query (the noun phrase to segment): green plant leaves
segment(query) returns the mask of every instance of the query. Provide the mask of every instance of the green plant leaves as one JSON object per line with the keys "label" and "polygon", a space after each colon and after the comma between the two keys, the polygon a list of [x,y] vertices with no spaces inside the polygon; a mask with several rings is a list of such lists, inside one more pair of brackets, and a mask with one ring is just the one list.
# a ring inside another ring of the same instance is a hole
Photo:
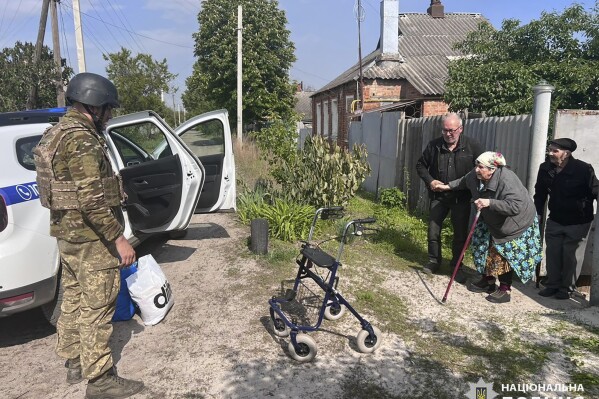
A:
{"label": "green plant leaves", "polygon": [[558,108],[585,109],[596,109],[599,105],[599,16],[596,8],[588,11],[578,4],[573,4],[560,12],[543,12],[539,19],[523,25],[517,20],[504,20],[500,30],[495,30],[487,23],[483,23],[462,42],[455,47],[467,56],[450,61],[445,93],[445,100],[453,111],[467,108],[470,112],[483,112],[495,116],[525,114],[531,111],[533,102],[532,87],[543,79],[556,87],[552,104],[552,111]]}

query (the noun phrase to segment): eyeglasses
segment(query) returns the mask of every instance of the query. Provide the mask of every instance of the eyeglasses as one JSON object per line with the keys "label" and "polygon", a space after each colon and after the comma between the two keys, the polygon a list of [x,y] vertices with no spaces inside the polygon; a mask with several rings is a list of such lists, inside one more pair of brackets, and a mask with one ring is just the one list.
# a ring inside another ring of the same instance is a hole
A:
{"label": "eyeglasses", "polygon": [[456,132],[463,126],[459,126],[454,129],[447,129],[443,128],[442,131],[443,133],[447,134],[451,134]]}

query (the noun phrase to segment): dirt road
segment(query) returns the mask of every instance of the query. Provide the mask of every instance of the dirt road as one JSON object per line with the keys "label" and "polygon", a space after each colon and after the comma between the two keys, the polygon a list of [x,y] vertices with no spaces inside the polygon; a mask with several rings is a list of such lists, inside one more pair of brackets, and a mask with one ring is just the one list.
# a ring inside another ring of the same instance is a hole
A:
{"label": "dirt road", "polygon": [[[354,336],[360,330],[354,319],[347,316],[336,322],[325,323],[323,330],[312,334],[318,345],[318,355],[314,362],[307,364],[294,363],[286,354],[287,340],[279,340],[270,333],[267,300],[275,292],[257,292],[250,284],[265,271],[247,251],[248,228],[239,225],[232,214],[195,215],[188,234],[183,240],[150,239],[137,249],[140,255],[151,252],[161,265],[171,284],[175,305],[164,321],[155,326],[144,326],[138,315],[130,321],[115,323],[112,344],[114,359],[122,376],[144,380],[147,388],[135,398],[377,398],[462,398],[469,387],[464,377],[434,363],[436,354],[424,362],[422,357],[414,356],[414,345],[394,334],[384,333],[381,348],[372,356],[357,352]],[[0,399],[84,398],[86,382],[71,386],[65,382],[66,371],[61,360],[54,354],[55,332],[36,310],[0,320]],[[476,334],[487,334],[485,324],[490,315],[500,324],[497,308],[459,286],[454,287],[448,305],[440,305],[431,293],[442,293],[447,282],[447,276],[436,276],[426,281],[415,271],[390,273],[382,285],[400,294],[410,308],[409,324],[419,326],[420,336],[438,338],[440,326],[458,325],[443,340],[453,339],[458,345]],[[532,337],[547,332],[547,326],[554,322],[552,314],[565,310],[590,319],[586,322],[597,323],[598,313],[571,301],[550,303],[553,310],[538,302],[533,288],[523,287],[513,293],[513,301],[500,309],[509,323],[516,315],[521,320],[530,319],[531,323],[522,322],[522,334]],[[557,357],[534,382],[567,383],[565,359]],[[383,328],[385,320],[370,320]],[[596,370],[597,357],[588,360]],[[495,327],[491,332],[504,331],[505,327]]]}

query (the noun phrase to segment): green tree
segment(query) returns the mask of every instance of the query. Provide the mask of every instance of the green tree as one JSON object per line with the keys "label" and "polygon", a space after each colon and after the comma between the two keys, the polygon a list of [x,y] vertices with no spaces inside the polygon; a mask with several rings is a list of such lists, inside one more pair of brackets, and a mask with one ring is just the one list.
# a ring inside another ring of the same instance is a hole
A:
{"label": "green tree", "polygon": [[193,35],[196,44],[194,54],[197,60],[193,68],[193,74],[186,81],[187,90],[182,97],[186,109],[193,113],[201,113],[213,108],[227,108],[232,116],[236,115],[237,109],[237,33],[237,12],[239,3],[243,6],[243,117],[246,122],[257,122],[273,119],[288,119],[294,104],[294,86],[290,83],[289,70],[295,60],[293,44],[290,40],[290,33],[286,28],[287,19],[277,0],[205,0],[198,16],[200,30]]}
{"label": "green tree", "polygon": [[104,55],[104,59],[110,63],[106,68],[109,79],[117,86],[121,107],[118,111],[119,115],[146,110],[154,110],[170,124],[174,124],[173,112],[163,102],[161,98],[162,92],[169,91],[170,83],[178,76],[169,72],[166,58],[159,62],[155,60],[148,54],[141,53],[133,56],[130,50],[121,47],[121,52]]}
{"label": "green tree", "polygon": [[499,31],[487,23],[483,23],[462,42],[455,47],[468,56],[450,62],[449,77],[446,85],[445,100],[453,111],[467,108],[474,112],[485,112],[490,115],[511,115],[531,112],[533,100],[532,87],[544,79],[556,87],[552,108],[596,109],[599,105],[599,20],[596,8],[590,12],[575,3],[561,12],[543,12],[540,18],[524,25],[513,19],[504,20]]}
{"label": "green tree", "polygon": [[[56,88],[56,70],[53,59],[53,52],[46,46],[42,47],[40,62],[34,66],[33,62],[35,50],[34,44],[28,42],[22,43],[18,41],[13,48],[4,48],[0,53],[0,88],[0,112],[16,111],[25,109],[32,84],[37,85],[38,97],[34,108],[41,108],[56,107],[57,103]],[[64,86],[73,72],[71,68],[66,66],[66,60],[62,59],[62,82]]]}

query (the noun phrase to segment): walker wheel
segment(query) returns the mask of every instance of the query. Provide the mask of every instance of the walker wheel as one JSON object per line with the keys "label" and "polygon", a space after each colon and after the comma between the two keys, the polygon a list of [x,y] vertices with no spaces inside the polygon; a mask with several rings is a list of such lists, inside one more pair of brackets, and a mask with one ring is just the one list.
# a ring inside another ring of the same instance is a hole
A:
{"label": "walker wheel", "polygon": [[373,326],[372,327],[375,336],[370,336],[367,330],[363,329],[357,334],[357,345],[360,352],[365,353],[371,353],[378,349],[382,341],[382,335],[380,330],[377,327]]}
{"label": "walker wheel", "polygon": [[273,318],[275,319],[271,319],[274,334],[278,337],[284,338],[285,337],[289,336],[290,332],[290,330],[283,320],[278,317]]}
{"label": "walker wheel", "polygon": [[324,315],[325,318],[332,321],[340,319],[344,314],[347,309],[345,305],[338,303],[333,302],[329,302],[329,305],[325,308]]}
{"label": "walker wheel", "polygon": [[290,356],[295,360],[299,362],[309,362],[313,360],[317,353],[317,347],[315,341],[311,337],[306,334],[298,334],[296,339],[298,346],[297,352],[291,340],[289,343],[288,349]]}

